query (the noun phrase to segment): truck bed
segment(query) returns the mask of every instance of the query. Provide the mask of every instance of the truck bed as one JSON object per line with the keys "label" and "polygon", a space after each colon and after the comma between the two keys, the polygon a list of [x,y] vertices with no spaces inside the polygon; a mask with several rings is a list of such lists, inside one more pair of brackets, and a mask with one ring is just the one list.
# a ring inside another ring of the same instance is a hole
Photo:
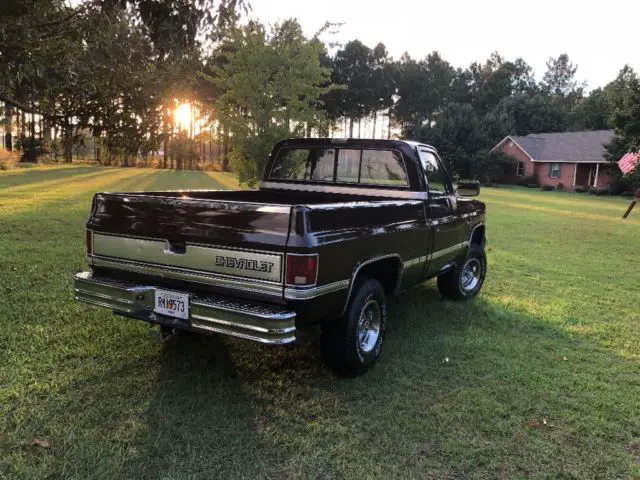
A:
{"label": "truck bed", "polygon": [[[321,240],[330,249],[338,232],[344,232],[339,248],[348,248],[352,244],[344,240],[364,235],[370,235],[388,228],[394,231],[416,224],[423,215],[422,204],[418,201],[385,199],[363,196],[306,192],[254,191],[183,191],[102,193],[96,194],[87,228],[92,238],[90,261],[93,267],[101,271],[123,271],[161,278],[170,278],[247,289],[247,281],[259,286],[259,291],[282,296],[286,253],[305,253]],[[420,245],[416,243],[416,256],[424,255]],[[320,277],[327,271],[320,269]]]}

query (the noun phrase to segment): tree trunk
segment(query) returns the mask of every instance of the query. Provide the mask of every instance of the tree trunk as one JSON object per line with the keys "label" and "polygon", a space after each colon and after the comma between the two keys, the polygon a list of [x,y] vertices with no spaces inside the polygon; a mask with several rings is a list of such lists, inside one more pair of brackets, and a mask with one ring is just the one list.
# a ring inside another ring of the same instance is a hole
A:
{"label": "tree trunk", "polygon": [[21,139],[21,113],[17,108],[16,111],[16,131],[17,139],[15,140],[17,144],[15,148],[20,149],[20,145],[19,143]]}
{"label": "tree trunk", "polygon": [[360,117],[358,120],[358,138],[361,138],[361,126],[362,120]]}
{"label": "tree trunk", "polygon": [[5,104],[5,116],[6,120],[5,129],[6,134],[5,135],[5,148],[9,151],[13,151],[12,127],[13,108],[9,104]]}
{"label": "tree trunk", "polygon": [[73,156],[72,147],[72,136],[71,125],[69,117],[66,117],[63,128],[64,155],[64,163],[72,163]]}
{"label": "tree trunk", "polygon": [[224,137],[223,144],[224,142],[223,148],[224,152],[223,163],[223,170],[225,171],[229,171],[229,161],[228,157],[229,147],[229,135],[228,126],[224,126]]}
{"label": "tree trunk", "polygon": [[163,111],[163,157],[162,168],[165,169],[167,168],[168,157],[169,139],[169,134],[168,121],[169,115],[168,108],[165,104]]}
{"label": "tree trunk", "polygon": [[58,159],[57,157],[58,151],[58,141],[57,143],[58,135],[58,125],[54,123],[53,129],[52,148],[53,158],[57,163]]}
{"label": "tree trunk", "polygon": [[311,132],[312,128],[311,127],[311,123],[309,122],[307,122],[306,129],[306,135],[308,138],[311,137]]}
{"label": "tree trunk", "polygon": [[349,138],[353,138],[353,133],[354,121],[353,117],[350,117],[349,120]]}
{"label": "tree trunk", "polygon": [[388,114],[388,132],[387,139],[390,139],[391,137],[391,107],[389,107]]}
{"label": "tree trunk", "polygon": [[375,139],[376,137],[376,131],[377,115],[377,111],[374,111],[373,114],[373,123],[372,138]]}

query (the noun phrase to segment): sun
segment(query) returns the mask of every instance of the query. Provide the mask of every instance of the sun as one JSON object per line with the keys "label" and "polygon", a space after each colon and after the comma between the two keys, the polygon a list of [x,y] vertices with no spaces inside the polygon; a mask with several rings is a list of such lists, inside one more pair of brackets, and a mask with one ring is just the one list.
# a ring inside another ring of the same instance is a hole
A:
{"label": "sun", "polygon": [[192,113],[191,104],[183,103],[178,106],[175,111],[175,120],[180,130],[184,130],[189,131],[191,124]]}

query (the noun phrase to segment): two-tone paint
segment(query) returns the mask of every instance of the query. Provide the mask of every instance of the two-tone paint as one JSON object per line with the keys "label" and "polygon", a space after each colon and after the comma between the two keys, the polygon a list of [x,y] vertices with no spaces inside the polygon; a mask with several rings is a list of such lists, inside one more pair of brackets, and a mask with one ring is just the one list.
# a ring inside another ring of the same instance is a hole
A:
{"label": "two-tone paint", "polygon": [[[252,191],[189,191],[114,193],[96,193],[87,227],[93,241],[87,260],[97,275],[191,292],[198,295],[217,294],[287,307],[296,312],[296,328],[303,328],[316,322],[338,317],[344,312],[359,275],[378,275],[388,294],[393,294],[441,273],[465,257],[469,244],[484,242],[484,203],[460,197],[449,184],[446,192],[436,195],[432,193],[418,157],[418,148],[424,148],[438,156],[433,147],[413,142],[380,140],[295,139],[278,143],[271,154],[260,189]],[[391,149],[403,156],[409,184],[406,188],[277,181],[268,178],[272,164],[281,148],[313,147]],[[318,255],[316,284],[305,286],[286,285],[286,254]]]}

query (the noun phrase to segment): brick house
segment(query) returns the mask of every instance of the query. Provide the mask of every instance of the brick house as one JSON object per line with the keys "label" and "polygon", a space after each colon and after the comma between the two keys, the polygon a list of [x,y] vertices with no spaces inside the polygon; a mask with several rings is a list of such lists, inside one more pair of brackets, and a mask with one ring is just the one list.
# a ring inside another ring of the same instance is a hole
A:
{"label": "brick house", "polygon": [[499,150],[513,158],[514,162],[513,168],[509,168],[498,182],[503,183],[517,183],[525,177],[535,176],[538,184],[556,186],[561,182],[565,188],[570,190],[577,186],[587,186],[607,188],[612,178],[612,164],[604,158],[605,147],[614,137],[613,130],[531,134],[524,136],[507,136],[491,150]]}

